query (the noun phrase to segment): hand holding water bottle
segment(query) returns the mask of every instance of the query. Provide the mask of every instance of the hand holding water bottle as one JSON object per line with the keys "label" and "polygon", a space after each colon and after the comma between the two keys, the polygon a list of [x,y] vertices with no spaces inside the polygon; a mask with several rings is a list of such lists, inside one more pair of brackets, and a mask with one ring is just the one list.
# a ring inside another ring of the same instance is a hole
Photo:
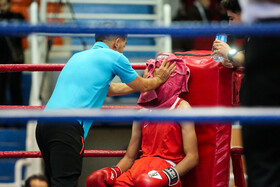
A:
{"label": "hand holding water bottle", "polygon": [[227,41],[227,35],[223,34],[218,34],[216,37],[216,39],[213,44],[213,51],[212,56],[213,54],[213,60],[217,61],[215,62],[220,62],[224,61],[224,58],[226,58],[229,50],[230,50],[230,48],[228,44],[226,43]]}
{"label": "hand holding water bottle", "polygon": [[217,54],[225,58],[227,58],[228,52],[229,52],[231,48],[227,43],[217,40],[215,40],[213,44],[213,53],[212,53],[213,55]]}

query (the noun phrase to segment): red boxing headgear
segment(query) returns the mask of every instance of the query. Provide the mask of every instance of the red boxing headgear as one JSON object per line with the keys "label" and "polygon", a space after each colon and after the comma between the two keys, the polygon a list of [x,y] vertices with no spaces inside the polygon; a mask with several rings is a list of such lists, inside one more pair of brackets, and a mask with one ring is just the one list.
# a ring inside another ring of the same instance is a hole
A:
{"label": "red boxing headgear", "polygon": [[141,93],[141,94],[137,103],[141,106],[147,108],[152,108],[156,107],[161,108],[167,108],[171,106],[175,101],[179,94],[183,92],[188,92],[188,82],[190,75],[190,71],[189,69],[181,58],[177,58],[174,54],[165,53],[161,53],[156,57],[161,57],[156,59],[158,60],[151,59],[146,62],[146,65],[148,70],[148,74],[147,78],[152,78],[155,68],[159,68],[164,59],[165,56],[168,56],[167,62],[170,62],[170,66],[172,63],[176,63],[176,69],[171,75],[168,80],[156,89],[148,92]]}

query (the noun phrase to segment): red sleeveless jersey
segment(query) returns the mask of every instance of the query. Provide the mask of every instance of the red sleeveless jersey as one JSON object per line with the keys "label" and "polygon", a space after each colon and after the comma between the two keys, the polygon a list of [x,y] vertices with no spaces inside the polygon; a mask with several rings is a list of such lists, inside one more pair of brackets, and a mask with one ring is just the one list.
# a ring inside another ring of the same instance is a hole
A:
{"label": "red sleeveless jersey", "polygon": [[[178,123],[174,122],[169,122],[163,121],[165,122],[142,122],[142,147],[143,155],[140,157],[158,157],[170,160],[177,164],[185,157],[182,138],[181,127]],[[178,98],[170,109],[176,108],[183,99]]]}

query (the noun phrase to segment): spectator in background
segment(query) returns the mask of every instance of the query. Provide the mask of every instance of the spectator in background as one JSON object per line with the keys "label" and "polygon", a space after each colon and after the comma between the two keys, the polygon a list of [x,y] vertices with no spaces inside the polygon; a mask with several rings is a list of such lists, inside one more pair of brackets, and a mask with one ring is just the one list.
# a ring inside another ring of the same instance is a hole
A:
{"label": "spectator in background", "polygon": [[[277,35],[269,35],[256,37],[254,36],[250,37],[245,49],[245,72],[246,76],[243,79],[244,84],[243,93],[241,96],[241,104],[245,107],[280,107],[280,60],[279,56],[280,34]],[[268,121],[264,124],[252,124],[242,123],[242,133],[245,159],[248,178],[248,187],[276,187],[280,186],[280,133],[280,122],[272,123]],[[240,0],[242,20],[245,23],[257,23],[261,24],[272,23],[280,23],[280,0]]]}
{"label": "spectator in background", "polygon": [[208,22],[209,20],[209,9],[211,4],[211,0],[195,0],[193,4],[187,9],[183,9],[179,10],[178,14],[174,19],[174,21],[199,21]]}
{"label": "spectator in background", "polygon": [[45,176],[41,175],[33,175],[28,178],[27,179],[25,182],[25,187],[46,187],[50,186],[48,184],[47,178]]}
{"label": "spectator in background", "polygon": [[[198,21],[206,23],[209,22],[210,15],[209,14],[209,9],[211,4],[211,0],[195,0],[193,4],[187,9],[186,10],[184,5],[183,7],[182,5],[183,9],[179,10],[177,16],[172,20],[176,22],[181,21]],[[186,51],[193,50],[195,47],[195,40],[191,39],[177,38],[173,38],[173,44],[172,42],[173,50],[174,52],[179,51]]]}
{"label": "spectator in background", "polygon": [[172,21],[177,15],[179,10],[181,10],[183,5],[182,0],[163,0],[164,5],[165,4],[169,4],[171,9],[171,15]]}
{"label": "spectator in background", "polygon": [[[12,72],[10,73],[0,73],[0,105],[12,104],[13,105],[22,105],[21,80],[22,72]],[[0,64],[24,64],[24,53],[22,43],[22,38],[18,37],[0,36]],[[24,21],[23,15],[16,13],[10,12],[10,0],[0,0],[0,21],[14,22],[15,21]],[[8,102],[8,97],[6,94],[8,88],[10,95],[10,102]]]}

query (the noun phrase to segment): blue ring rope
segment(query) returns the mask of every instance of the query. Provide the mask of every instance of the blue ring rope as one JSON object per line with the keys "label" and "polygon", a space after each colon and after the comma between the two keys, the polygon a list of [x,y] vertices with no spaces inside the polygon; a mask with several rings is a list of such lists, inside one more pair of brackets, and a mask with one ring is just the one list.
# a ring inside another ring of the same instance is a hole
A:
{"label": "blue ring rope", "polygon": [[246,35],[251,36],[265,36],[280,35],[280,23],[268,23],[245,25],[236,25],[230,26],[227,24],[211,23],[213,24],[190,24],[183,23],[181,24],[173,24],[168,27],[162,26],[158,26],[153,24],[149,25],[147,24],[131,25],[123,24],[119,26],[115,27],[103,27],[96,25],[86,25],[64,24],[47,24],[43,24],[33,25],[26,23],[10,23],[0,22],[0,35],[26,35],[34,33],[43,35],[54,34],[66,33],[77,34],[94,34],[92,33],[101,34],[109,34],[113,33],[118,34],[143,34],[166,35],[170,35],[174,37],[187,37],[210,36],[215,35],[218,33],[232,34],[233,35],[242,36]]}
{"label": "blue ring rope", "polygon": [[[72,25],[48,25],[44,24],[34,25],[19,23],[2,23],[0,25],[0,35],[26,35],[34,33],[45,35],[54,33],[90,34],[94,33],[103,34],[109,34],[113,33],[118,34],[155,34],[160,35],[165,34],[178,37],[186,37],[209,36],[219,33],[223,33],[236,35],[265,36],[280,35],[280,23],[241,25],[230,26],[223,24],[180,24],[172,25],[169,27],[150,25],[141,25],[137,26],[133,25],[122,25],[122,27],[108,27]],[[238,121],[242,122],[263,123],[280,123],[280,111],[272,108],[269,112],[263,109],[257,114],[247,113],[246,117],[243,113],[238,113],[233,114],[229,113],[223,113],[229,109],[222,109],[224,110],[219,112],[215,115],[210,115],[206,113],[196,113],[189,111],[183,114],[177,114],[172,111],[157,113],[136,113],[133,111],[118,111],[117,116],[115,110],[111,111],[87,111],[87,113],[65,112],[60,113],[47,111],[43,113],[39,111],[18,111],[14,110],[10,111],[0,110],[0,122],[7,122],[35,120],[43,120],[56,122],[76,119],[93,120],[96,122],[117,122],[138,120],[141,121],[145,120],[154,121],[183,121],[206,122],[233,122]],[[216,111],[212,108],[207,110],[209,111]],[[230,109],[233,113],[234,109]]]}
{"label": "blue ring rope", "polygon": [[193,108],[189,110],[176,110],[172,111],[164,110],[155,110],[151,112],[138,112],[134,110],[96,110],[92,109],[86,110],[87,109],[75,110],[50,110],[46,111],[30,110],[0,110],[0,122],[15,122],[33,120],[40,120],[52,122],[59,122],[73,120],[77,119],[86,120],[92,120],[96,122],[111,122],[115,123],[124,122],[130,122],[135,120],[140,121],[182,121],[205,122],[219,122],[217,123],[226,122],[235,122],[237,121],[251,123],[276,123],[280,124],[280,108],[236,108],[211,107],[207,108]]}

